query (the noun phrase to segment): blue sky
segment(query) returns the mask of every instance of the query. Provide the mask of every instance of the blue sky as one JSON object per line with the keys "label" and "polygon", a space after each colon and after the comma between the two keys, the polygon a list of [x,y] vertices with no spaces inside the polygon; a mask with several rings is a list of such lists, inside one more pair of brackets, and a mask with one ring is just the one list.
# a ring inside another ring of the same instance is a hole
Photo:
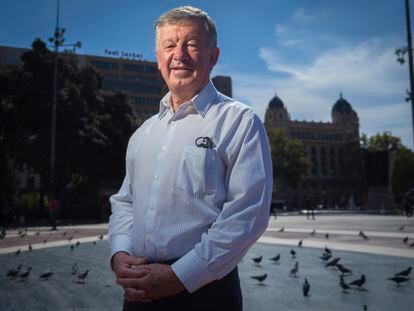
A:
{"label": "blue sky", "polygon": [[[408,67],[397,64],[394,50],[406,42],[405,27],[404,0],[311,0],[239,0],[166,1],[150,0],[61,0],[60,25],[66,29],[66,42],[73,43],[79,40],[84,44],[78,53],[104,55],[104,49],[141,53],[148,60],[155,60],[153,49],[153,26],[157,17],[170,8],[187,4],[196,6],[208,12],[215,21],[218,29],[218,43],[221,49],[220,59],[212,75],[230,75],[233,80],[233,97],[253,107],[262,120],[268,103],[276,91],[287,107],[292,119],[322,121],[331,121],[331,109],[341,91],[359,115],[361,132],[372,135],[378,132],[389,131],[402,138],[404,144],[413,149],[413,140],[410,104],[405,101],[405,90],[409,88]],[[56,22],[56,0],[3,0],[0,5],[0,45],[29,47],[34,38],[39,37],[46,41],[53,33]]]}

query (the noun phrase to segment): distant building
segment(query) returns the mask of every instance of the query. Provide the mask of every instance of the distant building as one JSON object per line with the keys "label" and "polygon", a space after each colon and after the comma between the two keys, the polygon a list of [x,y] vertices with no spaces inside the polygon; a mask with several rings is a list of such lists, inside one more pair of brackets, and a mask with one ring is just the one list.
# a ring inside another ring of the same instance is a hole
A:
{"label": "distant building", "polygon": [[232,82],[231,77],[227,76],[216,76],[212,78],[212,81],[217,90],[225,95],[229,97],[232,97]]}
{"label": "distant building", "polygon": [[288,206],[296,208],[304,208],[306,197],[310,195],[316,205],[320,205],[324,207],[343,207],[353,205],[352,201],[360,204],[362,175],[359,141],[359,120],[357,114],[347,100],[341,96],[334,104],[331,112],[332,122],[295,121],[291,120],[286,107],[280,98],[276,94],[269,104],[265,116],[265,125],[266,129],[277,128],[285,129],[290,139],[298,139],[303,143],[306,155],[311,163],[311,168],[295,189],[291,187],[282,181],[282,190],[280,196],[274,200],[286,199]]}
{"label": "distant building", "polygon": [[[146,119],[158,112],[160,100],[166,92],[166,86],[158,70],[156,62],[118,57],[100,56],[76,54],[79,66],[92,65],[103,77],[103,91],[109,93],[119,91],[123,92],[127,94],[134,111],[137,123],[140,124]],[[0,67],[9,66],[22,66],[21,55],[30,49],[28,49],[0,46]]]}

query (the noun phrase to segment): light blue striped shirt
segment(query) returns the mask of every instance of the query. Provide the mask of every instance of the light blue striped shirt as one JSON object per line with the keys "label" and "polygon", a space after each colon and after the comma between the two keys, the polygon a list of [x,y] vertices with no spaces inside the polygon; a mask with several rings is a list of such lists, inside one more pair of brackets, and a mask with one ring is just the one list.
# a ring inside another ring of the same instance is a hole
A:
{"label": "light blue striped shirt", "polygon": [[[111,197],[112,210],[109,225],[111,252],[125,251],[135,256],[144,256],[153,261],[162,261],[180,257],[171,267],[190,293],[212,281],[223,277],[234,268],[267,227],[272,189],[272,166],[268,140],[261,120],[253,113],[252,109],[218,92],[210,81],[203,90],[188,102],[181,104],[175,114],[170,107],[169,93],[161,100],[159,113],[146,121],[132,136],[128,145],[126,159],[126,175],[119,192]],[[197,147],[195,142],[198,137],[210,137],[215,145],[210,149]]]}

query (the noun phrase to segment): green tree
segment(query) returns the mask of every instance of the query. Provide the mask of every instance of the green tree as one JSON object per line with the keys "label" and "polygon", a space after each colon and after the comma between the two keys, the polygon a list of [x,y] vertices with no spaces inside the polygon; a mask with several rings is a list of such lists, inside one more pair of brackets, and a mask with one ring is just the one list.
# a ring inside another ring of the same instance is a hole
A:
{"label": "green tree", "polygon": [[304,151],[303,145],[298,139],[289,139],[289,138],[285,130],[281,129],[268,129],[268,134],[272,157],[273,167],[273,173],[275,180],[275,191],[277,196],[283,187],[284,183],[291,187],[296,187],[297,184],[310,168],[310,162],[307,158]]}
{"label": "green tree", "polygon": [[368,150],[373,150],[371,151],[379,150],[377,151],[383,150],[395,150],[399,149],[402,145],[401,140],[399,137],[393,136],[391,132],[386,131],[382,133],[377,133],[376,135],[372,136],[368,139]]}
{"label": "green tree", "polygon": [[[75,55],[62,53],[58,57],[58,92],[56,148],[55,187],[58,198],[67,190],[97,193],[97,185],[102,182],[121,179],[124,173],[123,162],[127,142],[134,128],[133,113],[126,96],[122,94],[102,96],[102,77],[92,66],[78,67]],[[32,43],[32,49],[22,55],[23,67],[0,73],[0,80],[7,88],[0,88],[0,120],[3,121],[1,129],[3,147],[11,157],[16,159],[18,165],[26,164],[40,175],[44,188],[49,178],[52,104],[53,92],[53,73],[54,55],[41,40],[37,39]]]}

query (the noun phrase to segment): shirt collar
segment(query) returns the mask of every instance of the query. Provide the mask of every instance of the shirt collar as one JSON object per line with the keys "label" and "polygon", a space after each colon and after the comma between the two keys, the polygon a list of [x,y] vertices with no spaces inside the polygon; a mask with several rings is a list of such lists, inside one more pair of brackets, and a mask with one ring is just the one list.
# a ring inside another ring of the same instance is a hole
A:
{"label": "shirt collar", "polygon": [[[211,80],[210,80],[203,89],[190,100],[194,106],[197,112],[204,118],[204,117],[212,103],[213,103],[217,96],[217,91],[213,84]],[[159,120],[171,106],[170,102],[171,94],[169,91],[160,101],[160,107],[158,116]]]}

